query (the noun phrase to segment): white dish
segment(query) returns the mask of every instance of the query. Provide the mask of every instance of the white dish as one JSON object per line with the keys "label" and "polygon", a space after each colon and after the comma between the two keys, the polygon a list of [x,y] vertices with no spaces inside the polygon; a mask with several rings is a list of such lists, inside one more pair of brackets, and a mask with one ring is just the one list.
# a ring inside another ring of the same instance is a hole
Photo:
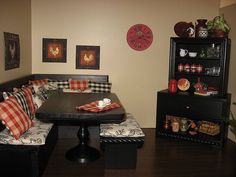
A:
{"label": "white dish", "polygon": [[188,55],[189,53],[189,57],[196,57],[197,56],[197,52],[189,52]]}
{"label": "white dish", "polygon": [[107,98],[102,99],[104,100],[99,100],[96,106],[100,109],[102,109],[108,105],[109,105],[111,104],[111,100]]}

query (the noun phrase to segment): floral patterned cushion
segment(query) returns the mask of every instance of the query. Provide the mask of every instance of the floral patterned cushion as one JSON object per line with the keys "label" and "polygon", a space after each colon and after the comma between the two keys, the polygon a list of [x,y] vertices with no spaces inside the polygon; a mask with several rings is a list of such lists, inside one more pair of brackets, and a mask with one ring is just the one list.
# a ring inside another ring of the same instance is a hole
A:
{"label": "floral patterned cushion", "polygon": [[68,93],[92,93],[92,90],[88,88],[89,89],[82,90],[78,90],[63,88],[65,89],[62,89],[63,92]]}
{"label": "floral patterned cushion", "polygon": [[33,99],[33,100],[35,107],[36,110],[51,96],[54,92],[58,90],[57,84],[55,83],[47,83],[49,84],[39,85],[33,85],[33,90],[34,94],[32,95]]}
{"label": "floral patterned cushion", "polygon": [[101,124],[100,127],[100,136],[105,137],[144,137],[145,135],[140,127],[138,123],[134,118],[132,115],[133,114],[128,113],[125,121],[120,123],[121,124]]}
{"label": "floral patterned cushion", "polygon": [[10,134],[9,130],[5,129],[1,132],[0,133],[0,144],[4,144],[21,145],[44,145],[46,141],[47,136],[53,125],[52,123],[43,123],[36,119],[33,119],[33,127],[32,127],[27,131],[17,140]]}

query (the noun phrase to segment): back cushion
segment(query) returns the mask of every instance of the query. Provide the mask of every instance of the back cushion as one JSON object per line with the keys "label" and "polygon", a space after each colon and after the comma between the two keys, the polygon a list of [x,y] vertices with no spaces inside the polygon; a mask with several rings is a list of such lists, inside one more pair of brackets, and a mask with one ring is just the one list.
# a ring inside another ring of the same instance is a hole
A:
{"label": "back cushion", "polygon": [[87,83],[90,81],[86,80],[74,80],[70,79],[69,81],[69,85],[70,89],[75,90],[85,90],[89,88],[89,84]]}
{"label": "back cushion", "polygon": [[30,79],[29,84],[36,85],[43,85],[48,83],[48,79],[42,79],[38,80],[31,80]]}
{"label": "back cushion", "polygon": [[106,82],[99,82],[89,81],[89,88],[92,89],[92,92],[97,93],[110,93],[111,91],[111,89],[112,83]]}
{"label": "back cushion", "polygon": [[58,89],[68,89],[69,87],[69,81],[67,80],[51,80],[51,79],[47,82],[52,83],[53,83],[57,84]]}

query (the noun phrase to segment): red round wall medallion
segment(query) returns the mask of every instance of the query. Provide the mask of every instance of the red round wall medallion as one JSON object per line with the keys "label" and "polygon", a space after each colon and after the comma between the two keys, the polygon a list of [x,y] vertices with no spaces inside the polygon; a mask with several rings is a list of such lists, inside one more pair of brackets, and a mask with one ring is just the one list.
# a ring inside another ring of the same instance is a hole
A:
{"label": "red round wall medallion", "polygon": [[135,50],[141,51],[146,49],[152,44],[153,38],[153,34],[150,28],[147,26],[143,24],[138,24],[131,26],[127,33],[127,41],[130,47]]}

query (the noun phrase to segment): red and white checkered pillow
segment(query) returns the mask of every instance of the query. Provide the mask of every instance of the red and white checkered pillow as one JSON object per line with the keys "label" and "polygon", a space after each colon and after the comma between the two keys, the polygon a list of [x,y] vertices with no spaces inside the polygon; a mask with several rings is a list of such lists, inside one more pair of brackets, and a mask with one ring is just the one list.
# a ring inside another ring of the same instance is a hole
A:
{"label": "red and white checkered pillow", "polygon": [[89,81],[87,80],[74,80],[70,79],[69,82],[69,88],[72,90],[85,90],[89,88]]}
{"label": "red and white checkered pillow", "polygon": [[20,105],[17,101],[13,96],[10,96],[9,98],[4,101],[0,103],[0,119],[2,122],[11,133],[15,139],[19,139],[19,137],[33,125],[32,121],[23,110]]}
{"label": "red and white checkered pillow", "polygon": [[22,89],[25,95],[27,103],[31,113],[33,114],[31,115],[34,115],[36,111],[35,105],[34,104],[32,92],[32,88],[28,87],[26,87],[22,88]]}
{"label": "red and white checkered pillow", "polygon": [[38,80],[31,80],[30,79],[29,84],[34,85],[43,85],[48,83],[48,79],[42,79]]}

